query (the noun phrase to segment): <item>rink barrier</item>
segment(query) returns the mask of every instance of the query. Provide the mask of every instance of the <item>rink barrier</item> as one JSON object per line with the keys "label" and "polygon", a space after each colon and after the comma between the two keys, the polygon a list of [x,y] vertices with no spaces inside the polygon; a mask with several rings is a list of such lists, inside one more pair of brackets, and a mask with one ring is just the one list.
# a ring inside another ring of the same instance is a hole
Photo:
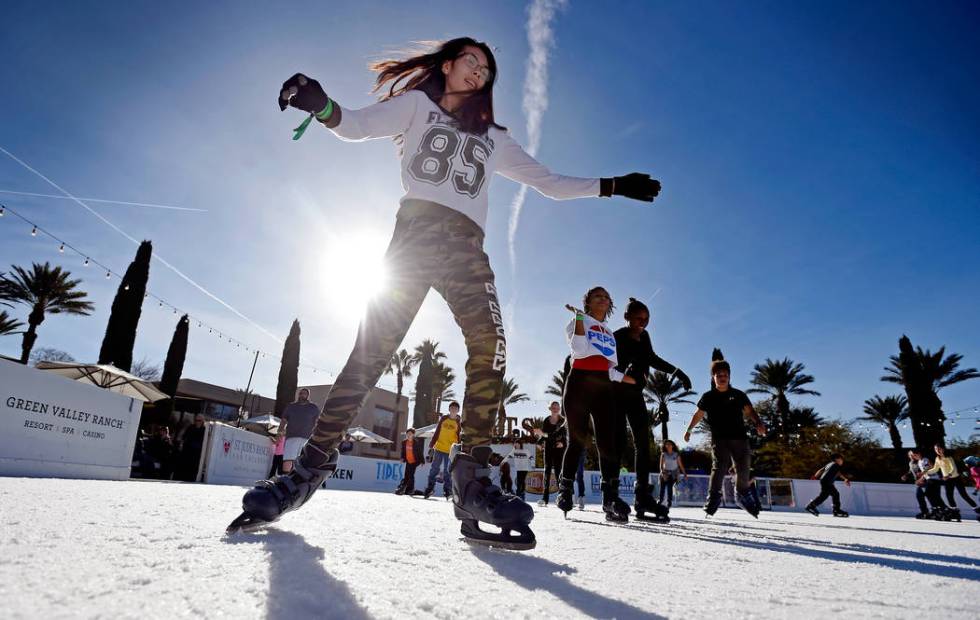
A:
{"label": "rink barrier", "polygon": [[133,453],[142,407],[141,401],[89,384],[74,381],[49,372],[0,359],[0,476],[17,476],[123,480],[129,478]]}

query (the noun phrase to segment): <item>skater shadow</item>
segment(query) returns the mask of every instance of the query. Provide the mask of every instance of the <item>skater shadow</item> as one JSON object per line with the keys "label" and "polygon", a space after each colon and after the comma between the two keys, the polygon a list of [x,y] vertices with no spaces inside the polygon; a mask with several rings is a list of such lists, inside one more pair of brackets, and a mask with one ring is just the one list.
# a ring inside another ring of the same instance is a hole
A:
{"label": "skater shadow", "polygon": [[665,617],[649,612],[624,602],[608,598],[575,585],[558,573],[575,573],[575,569],[567,565],[557,564],[536,556],[509,553],[480,548],[470,548],[475,558],[487,564],[498,574],[506,578],[527,591],[543,590],[552,594],[567,604],[577,609],[583,614],[590,617],[643,618],[664,620]]}
{"label": "skater shadow", "polygon": [[370,617],[357,601],[347,585],[329,574],[322,565],[324,550],[309,544],[299,534],[277,529],[270,529],[257,533],[236,535],[233,539],[228,540],[231,544],[262,543],[269,555],[269,590],[265,617],[271,620],[285,620],[295,618],[340,618],[358,620],[365,620]]}
{"label": "skater shadow", "polygon": [[[777,535],[752,535],[761,540],[744,539],[736,540],[727,537],[696,531],[692,528],[681,529],[672,527],[650,528],[633,524],[617,524],[569,519],[578,523],[587,523],[603,527],[624,528],[656,535],[669,536],[725,545],[763,550],[848,563],[852,565],[861,564],[885,567],[903,571],[912,571],[917,574],[980,581],[980,569],[974,568],[976,560],[959,556],[945,556],[937,554],[926,554],[860,544],[855,547],[781,537]],[[965,563],[969,566],[938,565],[907,556],[925,556],[930,560],[954,563]],[[893,557],[872,557],[855,553],[855,551],[888,555]],[[824,547],[816,549],[802,545]],[[801,543],[783,541],[800,541]]]}
{"label": "skater shadow", "polygon": [[[734,522],[716,521],[699,521],[687,519],[678,519],[679,524],[675,526],[675,521],[671,520],[671,526],[704,535],[706,526],[715,526],[716,533],[729,532],[734,529],[744,536],[760,540],[775,540],[788,543],[816,546],[845,551],[894,556],[933,562],[944,562],[965,565],[971,567],[978,565],[977,558],[962,556],[898,549],[858,543],[837,543],[807,539],[776,533],[771,529]],[[980,537],[967,537],[972,538],[980,540]]]}
{"label": "skater shadow", "polygon": [[928,536],[972,540],[978,540],[980,537],[962,534],[900,530],[875,528],[871,527],[867,528],[854,526],[833,524],[806,523],[778,521],[770,521],[767,519],[766,523],[770,523],[792,527],[802,525],[809,527],[813,527],[854,530],[863,531],[891,533],[905,535]]}

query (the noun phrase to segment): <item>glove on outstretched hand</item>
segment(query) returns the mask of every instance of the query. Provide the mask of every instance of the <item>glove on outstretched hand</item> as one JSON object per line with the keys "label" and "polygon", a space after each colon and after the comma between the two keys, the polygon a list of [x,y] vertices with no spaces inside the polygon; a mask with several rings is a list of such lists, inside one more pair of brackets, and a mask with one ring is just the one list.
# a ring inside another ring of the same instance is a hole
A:
{"label": "glove on outstretched hand", "polygon": [[600,178],[600,196],[608,197],[612,195],[618,195],[637,200],[648,202],[652,202],[662,189],[659,180],[651,179],[648,174],[638,173],[631,173],[627,175],[611,178]]}
{"label": "glove on outstretched hand", "polygon": [[312,114],[321,113],[326,107],[330,99],[317,81],[302,74],[297,73],[283,83],[278,100],[280,110],[284,111],[288,105]]}
{"label": "glove on outstretched hand", "polygon": [[690,378],[683,371],[678,368],[676,371],[676,376],[681,382],[685,390],[692,390],[692,384]]}

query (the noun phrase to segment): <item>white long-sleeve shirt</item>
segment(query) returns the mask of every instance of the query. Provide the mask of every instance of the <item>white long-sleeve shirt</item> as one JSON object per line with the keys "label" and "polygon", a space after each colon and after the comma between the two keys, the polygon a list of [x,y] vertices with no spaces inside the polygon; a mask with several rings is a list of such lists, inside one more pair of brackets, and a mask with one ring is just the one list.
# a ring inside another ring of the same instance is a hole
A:
{"label": "white long-sleeve shirt", "polygon": [[421,91],[413,90],[387,100],[356,110],[342,107],[340,123],[331,130],[343,140],[355,141],[394,136],[400,147],[402,185],[405,190],[402,200],[414,199],[431,201],[463,213],[483,229],[487,218],[489,177],[496,172],[507,178],[529,185],[544,195],[554,199],[568,199],[599,196],[599,178],[580,178],[555,174],[532,157],[506,132],[491,126],[485,135],[479,136],[461,131],[455,126],[452,117]]}
{"label": "white long-sleeve shirt", "polygon": [[529,447],[525,446],[520,448],[514,446],[509,454],[504,458],[512,463],[512,471],[518,472],[523,471],[531,471],[533,468],[534,450],[533,446]]}
{"label": "white long-sleeve shirt", "polygon": [[616,341],[614,336],[604,322],[600,322],[589,315],[584,315],[584,327],[585,335],[575,335],[575,326],[576,320],[573,318],[566,327],[566,336],[569,343],[574,366],[574,360],[597,356],[605,358],[609,366],[609,378],[615,382],[621,382],[625,374],[615,369],[617,365]]}

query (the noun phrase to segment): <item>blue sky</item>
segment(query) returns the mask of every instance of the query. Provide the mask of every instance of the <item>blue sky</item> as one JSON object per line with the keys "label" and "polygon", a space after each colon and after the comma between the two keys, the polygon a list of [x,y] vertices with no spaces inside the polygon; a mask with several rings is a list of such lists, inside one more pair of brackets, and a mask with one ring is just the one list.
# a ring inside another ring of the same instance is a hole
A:
{"label": "blue sky", "polygon": [[[516,185],[500,178],[491,185],[487,246],[509,314],[509,373],[538,402],[565,355],[563,306],[597,283],[607,287],[622,307],[628,296],[653,297],[653,339],[658,353],[685,369],[704,390],[711,347],[720,346],[733,364],[735,385],[746,387],[753,363],[786,356],[805,364],[822,396],[800,400],[827,418],[852,419],[868,397],[896,392],[878,379],[903,332],[918,345],[963,353],[966,366],[980,366],[978,249],[980,237],[980,47],[975,35],[980,9],[966,2],[930,7],[917,3],[618,3],[614,6],[571,2],[556,16],[548,85],[550,105],[543,118],[538,158],[558,172],[588,177],[648,170],[664,183],[663,195],[651,206],[618,199],[554,202],[529,192],[516,236],[516,267],[508,260],[507,223]],[[280,82],[298,70],[315,76],[342,105],[356,108],[371,102],[369,62],[413,41],[471,35],[494,45],[501,74],[495,94],[497,118],[522,142],[528,138],[521,103],[528,47],[525,3],[357,3],[335,2],[284,8],[237,2],[184,7],[180,13],[150,2],[6,3],[0,26],[0,145],[77,196],[177,205],[207,212],[180,212],[92,203],[92,207],[135,239],[150,238],[158,255],[266,330],[283,338],[294,316],[303,322],[303,360],[334,373],[343,367],[363,303],[341,284],[355,280],[383,253],[401,191],[395,150],[389,141],[346,145],[315,126],[299,143],[289,140],[300,113],[280,113],[273,102]],[[58,261],[81,277],[98,311],[90,318],[50,316],[40,328],[38,345],[62,348],[81,360],[95,359],[116,285],[10,218],[0,219],[0,265]],[[133,244],[73,202],[0,194],[0,200],[121,273],[136,252]],[[282,345],[160,264],[153,263],[149,288],[176,307],[263,351],[278,354]],[[192,328],[186,376],[240,388],[248,381],[252,355]],[[432,292],[404,344],[409,349],[426,337],[438,340],[458,375],[463,376],[464,343],[442,300]],[[162,362],[176,318],[169,308],[145,307],[135,354]],[[0,190],[59,193],[0,152]],[[941,392],[947,412],[980,403],[980,380]],[[254,383],[263,394],[274,393],[278,364],[260,359]],[[302,368],[301,383],[326,383],[330,377]],[[0,353],[17,354],[20,337],[4,337]],[[512,409],[519,416],[544,411],[543,401]],[[973,425],[965,417],[947,430],[960,437]],[[676,436],[689,417],[686,406],[671,425]]]}

